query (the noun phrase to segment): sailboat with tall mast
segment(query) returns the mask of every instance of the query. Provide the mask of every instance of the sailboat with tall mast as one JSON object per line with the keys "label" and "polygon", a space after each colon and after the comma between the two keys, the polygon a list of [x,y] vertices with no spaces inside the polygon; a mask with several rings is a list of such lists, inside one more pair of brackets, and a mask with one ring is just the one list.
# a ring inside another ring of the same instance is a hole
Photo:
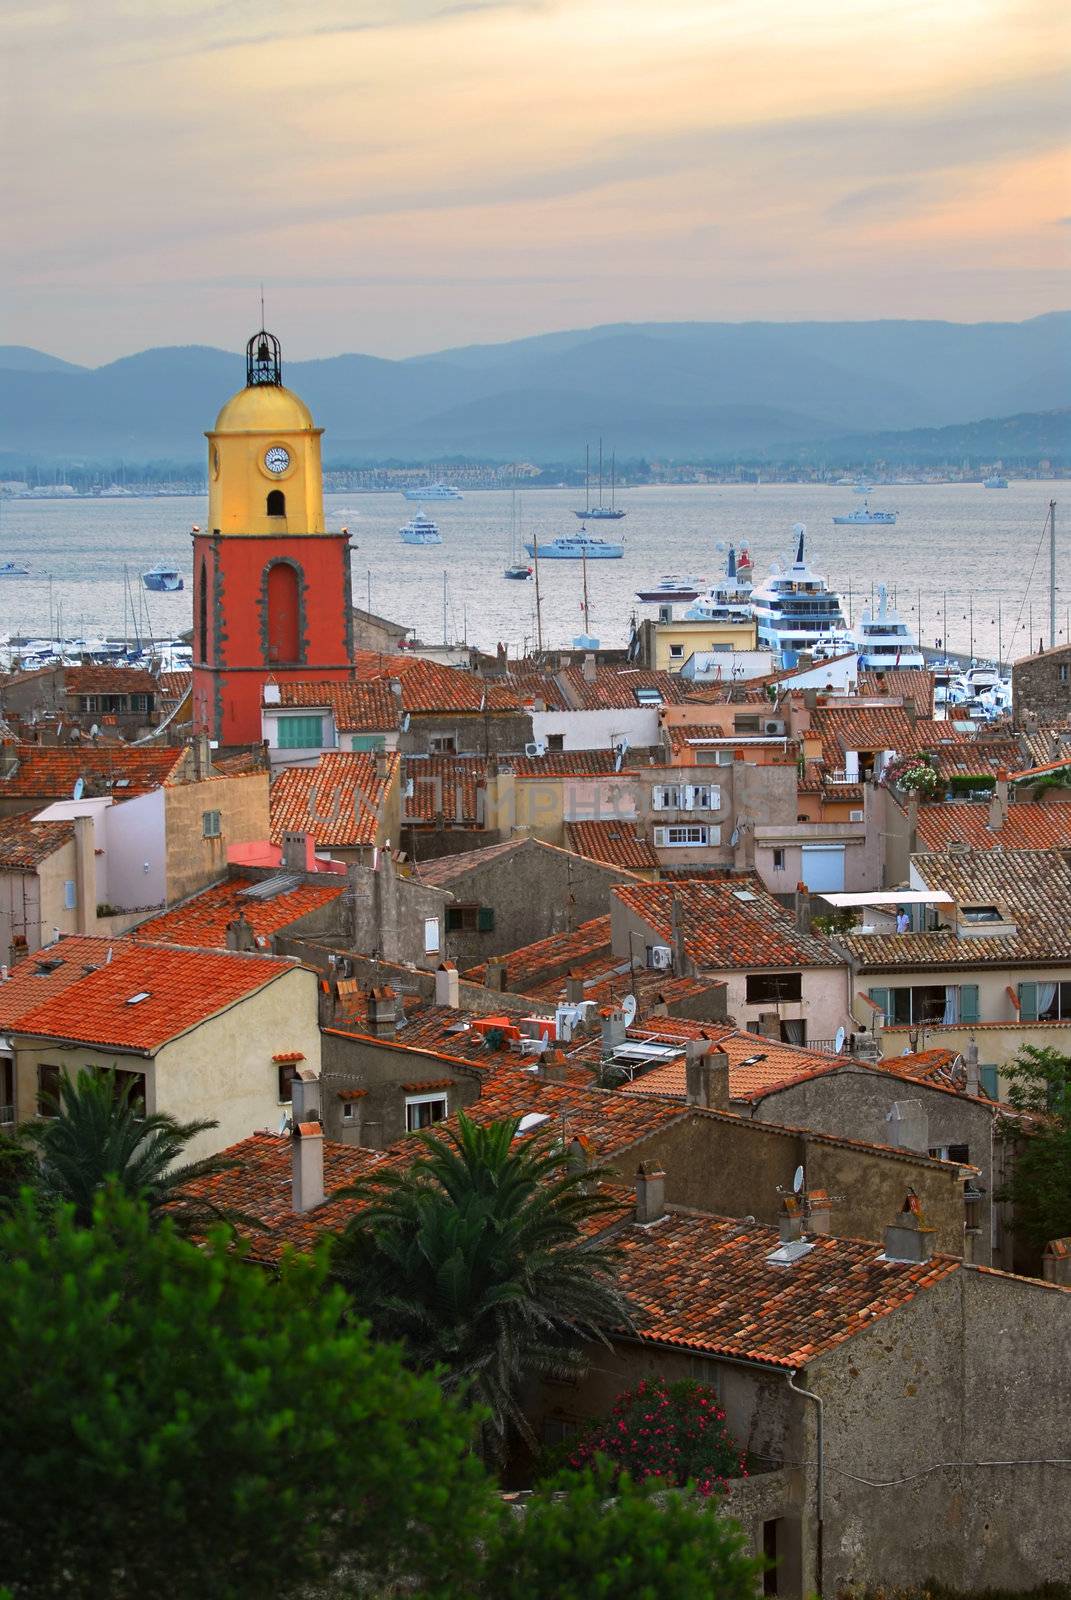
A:
{"label": "sailboat with tall mast", "polygon": [[582,594],[581,609],[584,620],[584,632],[573,639],[574,648],[590,651],[599,649],[599,640],[590,634],[590,608],[587,571],[587,559],[585,554],[582,559]]}
{"label": "sailboat with tall mast", "polygon": [[612,452],[611,465],[610,505],[603,505],[603,442],[600,436],[599,445],[599,466],[598,470],[599,488],[597,502],[593,507],[590,502],[590,447],[586,447],[585,486],[585,509],[573,512],[576,517],[583,520],[620,520],[627,514],[624,510],[616,507],[615,499],[616,479],[616,452]]}
{"label": "sailboat with tall mast", "polygon": [[518,515],[517,492],[515,488],[512,492],[511,507],[511,546],[510,563],[504,571],[504,578],[515,580],[526,580],[532,577],[532,568],[518,559],[518,528],[519,520]]}

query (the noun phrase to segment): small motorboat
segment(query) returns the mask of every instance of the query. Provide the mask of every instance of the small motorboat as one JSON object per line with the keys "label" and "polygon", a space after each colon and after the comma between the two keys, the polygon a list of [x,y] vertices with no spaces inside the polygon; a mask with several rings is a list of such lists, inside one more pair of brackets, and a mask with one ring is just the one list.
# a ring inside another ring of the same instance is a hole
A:
{"label": "small motorboat", "polygon": [[7,561],[0,564],[0,578],[7,578],[26,577],[30,575],[29,569],[18,562]]}
{"label": "small motorboat", "polygon": [[155,567],[144,573],[142,579],[145,589],[154,592],[178,592],[184,590],[184,581],[181,573],[159,562]]}
{"label": "small motorboat", "polygon": [[662,577],[657,586],[647,590],[636,592],[636,598],[645,603],[656,603],[664,601],[695,601],[703,591],[706,585],[706,579],[697,577],[677,577],[670,574]]}
{"label": "small motorboat", "polygon": [[517,563],[509,566],[504,570],[504,578],[514,580],[526,580],[532,577],[533,571],[533,567]]}

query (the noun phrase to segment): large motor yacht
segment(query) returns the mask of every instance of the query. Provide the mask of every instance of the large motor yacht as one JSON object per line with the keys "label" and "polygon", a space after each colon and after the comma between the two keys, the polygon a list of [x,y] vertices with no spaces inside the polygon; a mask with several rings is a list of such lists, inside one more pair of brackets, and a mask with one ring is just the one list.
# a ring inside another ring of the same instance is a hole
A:
{"label": "large motor yacht", "polygon": [[869,608],[864,609],[858,622],[848,635],[851,647],[858,650],[858,665],[863,670],[924,669],[925,661],[916,641],[894,607],[889,605],[885,585],[878,585],[878,605],[873,614]]}
{"label": "large motor yacht", "polygon": [[796,542],[795,560],[789,569],[774,567],[764,582],[752,590],[751,601],[756,621],[759,646],[771,649],[784,667],[796,666],[800,652],[812,652],[822,636],[844,630],[846,626],[839,596],[828,588],[825,577],[809,568],[805,556],[806,525],[795,524],[793,531]]}

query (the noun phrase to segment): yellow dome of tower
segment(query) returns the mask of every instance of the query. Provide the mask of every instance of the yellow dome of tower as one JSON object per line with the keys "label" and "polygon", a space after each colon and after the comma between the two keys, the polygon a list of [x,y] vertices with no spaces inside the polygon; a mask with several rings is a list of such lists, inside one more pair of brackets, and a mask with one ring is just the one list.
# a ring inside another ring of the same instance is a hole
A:
{"label": "yellow dome of tower", "polygon": [[262,329],[247,344],[247,384],[221,408],[214,427],[206,436],[209,442],[209,528],[224,535],[319,534],[325,532],[320,441],[322,432],[305,403],[282,383],[281,350],[276,337]]}

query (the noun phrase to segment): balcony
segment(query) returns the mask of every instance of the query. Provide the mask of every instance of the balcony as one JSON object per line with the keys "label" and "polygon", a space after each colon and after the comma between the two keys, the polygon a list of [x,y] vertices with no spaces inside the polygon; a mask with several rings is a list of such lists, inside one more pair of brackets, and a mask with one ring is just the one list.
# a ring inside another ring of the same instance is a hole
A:
{"label": "balcony", "polygon": [[15,1109],[13,1105],[0,1105],[0,1127],[4,1127],[13,1126],[15,1122]]}

